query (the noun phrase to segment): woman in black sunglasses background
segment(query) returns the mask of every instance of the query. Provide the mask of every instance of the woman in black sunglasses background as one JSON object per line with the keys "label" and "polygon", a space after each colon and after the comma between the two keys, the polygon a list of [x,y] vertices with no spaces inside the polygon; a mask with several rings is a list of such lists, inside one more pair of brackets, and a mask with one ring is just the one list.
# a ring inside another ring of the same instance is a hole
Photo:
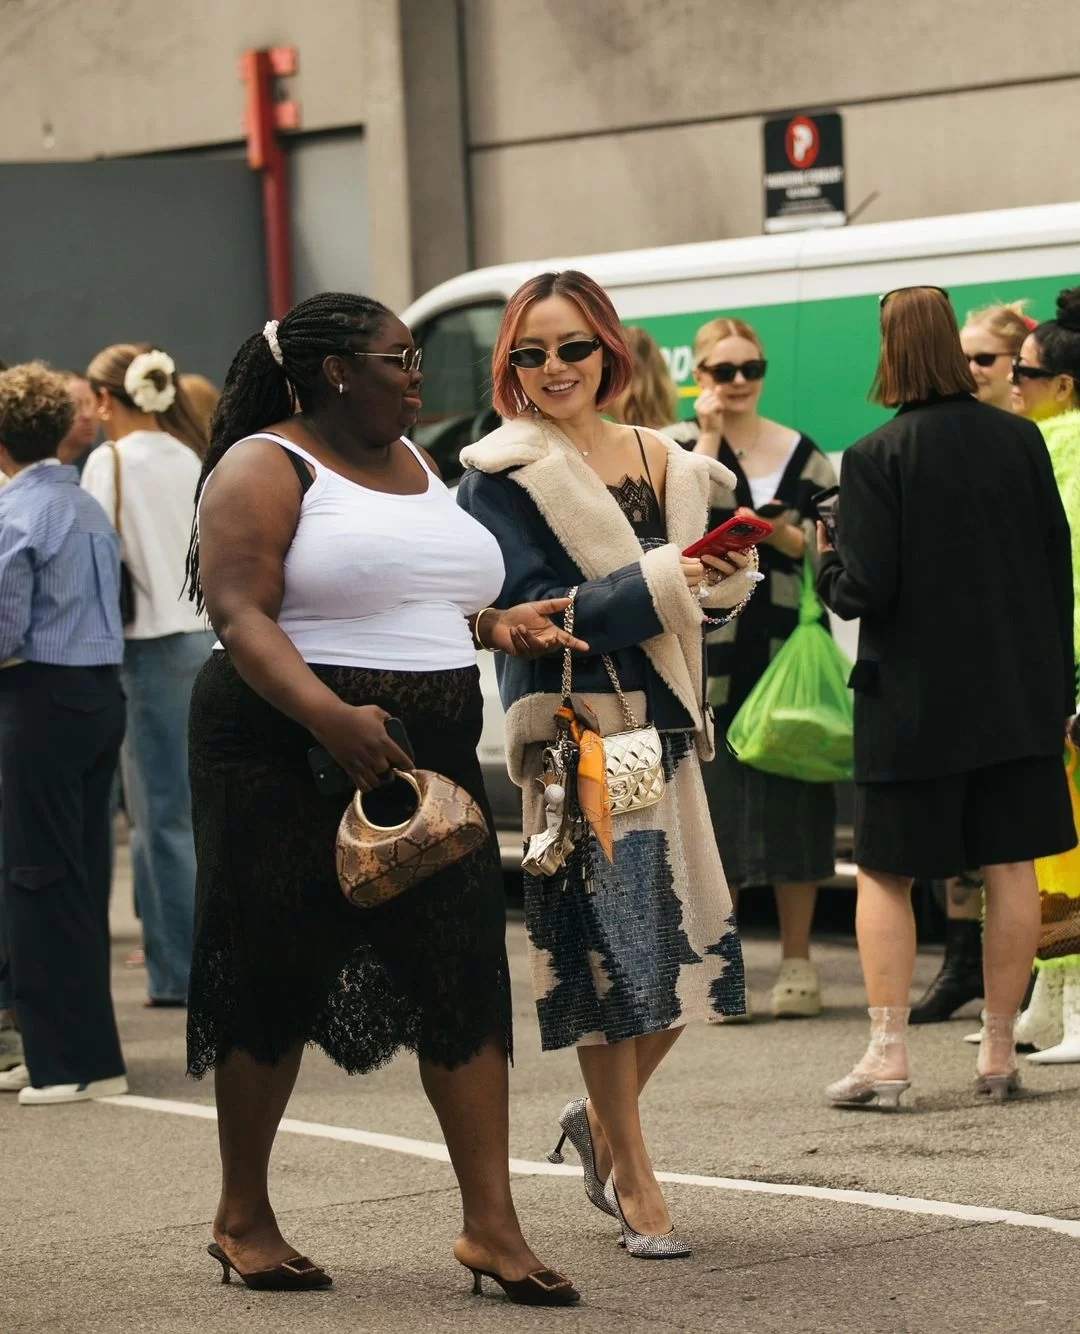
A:
{"label": "woman in black sunglasses background", "polygon": [[980,401],[1006,411],[1015,411],[1011,393],[1011,366],[1029,332],[1035,327],[1035,321],[1023,314],[1024,301],[1005,304],[996,304],[968,313],[960,333],[961,345],[976,384],[976,395]]}
{"label": "woman in black sunglasses background", "polygon": [[[813,494],[837,483],[831,462],[806,434],[760,415],[759,404],[768,363],[756,330],[740,319],[720,317],[699,328],[694,343],[695,379],[702,390],[695,403],[695,418],[669,430],[682,445],[723,463],[736,477],[734,488],[715,488],[710,528],[737,514],[760,512],[774,525],[774,534],[758,548],[764,583],[740,617],[708,635],[709,687],[719,738],[724,736],[735,714],[782,645],[797,626],[799,593],[804,558],[815,562]],[[771,997],[771,1012],[778,1017],[812,1017],[822,1010],[820,983],[809,955],[811,926],[818,882],[834,874],[835,799],[833,785],[783,778],[743,765],[720,743],[715,760],[703,768],[716,837],[732,892],[773,885],[780,925],[782,963]]]}
{"label": "woman in black sunglasses background", "polygon": [[[1035,423],[1043,433],[1071,531],[1074,592],[1080,600],[1080,287],[1064,290],[1058,295],[1056,318],[1038,325],[1026,337],[1011,370],[1013,408]],[[1037,1064],[1080,1063],[1080,955],[1070,955],[1040,966],[1030,1004],[1017,1023],[1017,1040],[1029,1043],[1039,1049],[1028,1059]],[[1080,662],[1080,616],[1074,615],[1074,649]]]}

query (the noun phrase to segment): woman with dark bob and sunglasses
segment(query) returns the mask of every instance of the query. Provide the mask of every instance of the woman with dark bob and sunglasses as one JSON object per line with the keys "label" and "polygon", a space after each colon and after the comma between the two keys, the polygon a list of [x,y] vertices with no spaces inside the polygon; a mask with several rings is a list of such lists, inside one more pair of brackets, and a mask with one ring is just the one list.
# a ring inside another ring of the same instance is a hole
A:
{"label": "woman with dark bob and sunglasses", "polygon": [[[982,886],[977,874],[971,871],[948,881],[945,887],[946,936],[942,965],[920,999],[912,1006],[909,1022],[914,1025],[947,1021],[959,1008],[983,996],[982,957]],[[960,332],[960,342],[973,377],[978,400],[1005,411],[1013,411],[1011,396],[1011,365],[1026,337],[1037,322],[1023,314],[1025,300],[997,304],[968,312]],[[1022,1015],[1017,1025],[1017,1043],[1025,1041],[1021,1035],[1024,1024]]]}
{"label": "woman with dark bob and sunglasses", "polygon": [[[768,363],[759,336],[749,324],[738,318],[718,318],[700,327],[694,340],[695,379],[700,388],[694,419],[671,430],[688,449],[720,461],[734,476],[733,484],[715,491],[710,526],[764,509],[774,534],[758,547],[765,584],[741,618],[708,634],[709,695],[721,738],[774,656],[798,625],[798,605],[804,560],[816,561],[813,495],[837,483],[831,462],[809,437],[758,413]],[[782,963],[769,1001],[776,1017],[813,1017],[823,1009],[818,974],[810,958],[810,936],[818,883],[834,875],[835,801],[833,785],[778,776],[743,765],[722,743],[704,773],[712,820],[732,892],[772,885],[780,924]]]}
{"label": "woman with dark bob and sunglasses", "polygon": [[[1013,408],[1038,426],[1043,435],[1071,529],[1074,590],[1077,599],[1074,626],[1074,648],[1080,661],[1080,287],[1062,291],[1057,298],[1056,317],[1035,327],[1025,339],[1011,370]],[[1017,1026],[1017,1041],[1031,1044],[1038,1049],[1027,1059],[1036,1064],[1080,1063],[1080,954],[1040,961],[1032,997]]]}
{"label": "woman with dark bob and sunglasses", "polygon": [[[417,1053],[425,1091],[440,1121],[462,1195],[465,1224],[453,1250],[461,1264],[500,1283],[514,1302],[564,1306],[579,1299],[569,1280],[541,1265],[522,1237],[509,1187],[507,1066],[512,1036],[503,885],[496,837],[395,900],[362,913],[343,897],[335,870],[336,831],[354,787],[368,794],[413,765],[385,726],[392,716],[404,723],[418,766],[447,775],[487,808],[476,754],[482,711],[475,647],[532,657],[574,642],[547,619],[566,601],[540,601],[498,612],[489,609],[503,582],[503,558],[491,535],[456,506],[429,458],[405,438],[420,412],[420,358],[409,331],[386,307],[362,296],[326,292],[304,301],[243,343],[226,377],[200,482],[189,566],[190,594],[205,605],[220,641],[196,682],[191,705],[191,780],[198,865],[195,944],[189,1000],[188,1067],[197,1078],[214,1066],[223,1180],[210,1254],[255,1288],[326,1287],[331,1278],[283,1239],[267,1194],[268,1158],[307,1043],[318,1046],[349,1074],[374,1070],[404,1048]],[[314,782],[308,754],[318,743],[340,767],[343,792],[328,794]]]}
{"label": "woman with dark bob and sunglasses", "polygon": [[[708,818],[698,759],[711,755],[713,743],[704,694],[702,608],[733,616],[753,591],[757,564],[751,555],[701,561],[680,554],[706,532],[711,490],[733,481],[723,464],[688,454],[654,431],[607,421],[601,410],[629,384],[633,364],[624,332],[608,296],[586,274],[544,273],[521,286],[507,305],[493,353],[493,403],[507,423],[464,452],[459,502],[497,537],[507,566],[497,606],[574,594],[574,630],[589,643],[589,657],[573,663],[571,688],[579,724],[595,755],[594,735],[608,736],[648,722],[660,732],[665,788],[656,803],[612,814],[602,770],[595,780],[600,794],[569,858],[550,877],[525,876],[525,912],[543,1049],[576,1048],[588,1096],[565,1106],[559,1123],[583,1161],[587,1197],[601,1211],[619,1221],[629,1255],[666,1259],[689,1254],[689,1246],[676,1234],[642,1137],[638,1096],[689,1021],[743,1012],[744,990],[741,952],[723,872]],[[506,722],[510,775],[523,789],[523,826],[527,836],[545,829],[542,752],[555,736],[555,713],[564,698],[559,660],[523,663],[501,655],[497,664]]]}
{"label": "woman with dark bob and sunglasses", "polygon": [[895,1107],[910,1083],[905,1042],[916,941],[910,894],[913,878],[945,879],[978,867],[985,886],[984,972],[985,1002],[975,1090],[1000,1102],[1018,1089],[1013,1027],[1027,987],[1040,931],[1040,907],[1033,860],[1074,847],[1076,838],[1061,757],[1066,723],[1074,712],[1073,585],[1069,529],[1044,441],[1032,424],[979,402],[946,293],[931,287],[887,293],[881,308],[881,352],[872,398],[899,413],[847,451],[842,472],[836,550],[820,526],[818,592],[842,618],[861,617],[858,657],[850,682],[855,692],[855,858],[858,868],[856,929],[872,1024],[869,1046],[852,1071],[825,1090],[833,1105]]}

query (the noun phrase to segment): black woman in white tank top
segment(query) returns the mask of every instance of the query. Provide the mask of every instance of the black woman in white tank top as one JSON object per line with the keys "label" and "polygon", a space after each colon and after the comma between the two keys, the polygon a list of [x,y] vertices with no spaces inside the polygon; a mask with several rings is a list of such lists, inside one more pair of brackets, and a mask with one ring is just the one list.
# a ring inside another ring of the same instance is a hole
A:
{"label": "black woman in white tank top", "polygon": [[190,593],[205,604],[220,640],[192,693],[191,769],[198,872],[195,949],[189,1004],[188,1065],[197,1078],[214,1066],[224,1182],[210,1253],[259,1287],[325,1287],[330,1277],[283,1238],[268,1200],[266,1164],[306,1043],[316,1044],[350,1074],[373,1070],[404,1047],[417,1053],[425,1091],[440,1120],[461,1190],[466,1224],[453,1249],[461,1264],[497,1279],[514,1301],[566,1305],[579,1299],[571,1283],[539,1262],[523,1238],[509,1192],[507,1066],[512,1043],[502,877],[496,839],[387,906],[362,914],[346,902],[336,883],[333,842],[347,796],[323,796],[313,783],[306,752],[319,742],[365,793],[411,763],[384,727],[391,715],[403,721],[419,766],[447,774],[487,807],[476,754],[482,719],[475,645],[530,658],[560,649],[568,637],[548,620],[565,599],[493,611],[505,576],[499,546],[484,528],[455,505],[430,460],[404,437],[420,413],[419,357],[407,328],[380,304],[358,296],[323,294],[302,303],[243,344],[227,377],[202,478],[189,563]]}

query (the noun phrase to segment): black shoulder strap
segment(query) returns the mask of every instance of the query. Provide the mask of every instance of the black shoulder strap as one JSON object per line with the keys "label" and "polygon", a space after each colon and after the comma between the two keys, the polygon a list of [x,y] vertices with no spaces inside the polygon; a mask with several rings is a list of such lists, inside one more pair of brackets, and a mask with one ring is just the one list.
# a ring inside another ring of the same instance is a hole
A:
{"label": "black shoulder strap", "polygon": [[639,430],[635,426],[634,431],[638,444],[647,479],[650,487],[655,493],[655,489],[652,479],[646,454]]}
{"label": "black shoulder strap", "polygon": [[314,480],[307,464],[303,458],[282,444],[281,448],[289,460],[297,476],[301,486],[302,494],[306,494],[312,485]]}

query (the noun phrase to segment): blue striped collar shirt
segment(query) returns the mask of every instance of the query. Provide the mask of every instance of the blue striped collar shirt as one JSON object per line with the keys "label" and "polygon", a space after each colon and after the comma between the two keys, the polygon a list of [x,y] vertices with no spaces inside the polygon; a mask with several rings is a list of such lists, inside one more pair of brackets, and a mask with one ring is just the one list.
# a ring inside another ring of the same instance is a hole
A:
{"label": "blue striped collar shirt", "polygon": [[122,663],[124,642],[119,610],[119,540],[101,505],[80,487],[76,468],[47,461],[21,470],[0,492],[0,666],[13,659],[64,666],[96,666]]}

